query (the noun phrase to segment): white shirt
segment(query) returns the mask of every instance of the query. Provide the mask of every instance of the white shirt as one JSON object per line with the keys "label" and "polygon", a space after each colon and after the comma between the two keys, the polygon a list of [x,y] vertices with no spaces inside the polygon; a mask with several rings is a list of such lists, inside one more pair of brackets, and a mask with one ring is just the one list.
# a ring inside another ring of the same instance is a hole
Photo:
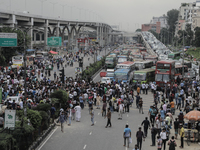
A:
{"label": "white shirt", "polygon": [[167,139],[166,132],[161,132],[160,135],[161,139]]}
{"label": "white shirt", "polygon": [[120,110],[123,110],[124,106],[124,104],[120,104],[119,107]]}
{"label": "white shirt", "polygon": [[156,125],[157,129],[160,129],[161,127],[161,121],[160,123],[159,119],[156,120]]}

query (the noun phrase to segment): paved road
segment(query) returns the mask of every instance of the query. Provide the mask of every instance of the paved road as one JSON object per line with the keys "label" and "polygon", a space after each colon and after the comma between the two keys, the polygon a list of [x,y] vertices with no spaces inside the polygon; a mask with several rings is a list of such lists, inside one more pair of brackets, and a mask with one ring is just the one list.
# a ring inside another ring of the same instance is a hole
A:
{"label": "paved road", "polygon": [[[79,67],[79,63],[78,62],[74,62],[74,63],[73,67],[67,66],[65,69],[64,67],[65,71],[65,75],[68,77],[73,77],[77,76],[75,74],[75,68],[78,67]],[[89,67],[90,63],[94,63],[94,58],[93,54],[92,56],[86,56],[84,57],[82,53],[81,56],[81,57],[85,58],[83,60],[83,69],[85,69],[88,65]],[[56,64],[54,68],[51,72],[51,76],[49,78],[48,76],[46,77],[51,79],[49,80],[54,80],[54,73],[56,70],[57,75],[59,76],[60,71],[59,70],[63,69],[61,68],[60,67],[58,71]],[[107,51],[103,50],[99,53],[98,51],[98,55],[105,56],[105,54],[107,54],[111,51],[105,50]],[[90,58],[89,60],[88,62],[88,58]]]}
{"label": "paved road", "polygon": [[[43,145],[39,147],[42,150],[61,150],[65,149],[74,150],[79,150],[83,149],[88,150],[126,150],[129,148],[123,147],[123,136],[122,138],[124,128],[127,123],[132,131],[132,135],[133,143],[131,144],[129,149],[133,149],[136,142],[135,134],[144,118],[148,116],[148,111],[149,107],[153,102],[153,94],[145,95],[141,94],[144,101],[144,114],[139,114],[138,109],[135,108],[135,100],[132,107],[130,107],[130,112],[123,114],[123,119],[118,121],[118,113],[116,112],[112,113],[112,118],[111,120],[112,124],[112,128],[105,128],[106,123],[107,119],[104,119],[101,115],[101,110],[95,108],[95,118],[94,116],[95,125],[91,126],[90,116],[88,111],[88,107],[84,108],[85,109],[81,111],[82,115],[81,122],[72,121],[72,126],[68,126],[65,123],[64,132],[63,134],[60,130],[60,126],[56,127],[53,134],[47,138],[49,138]],[[150,131],[148,131],[148,135],[143,145],[142,150],[156,150],[156,147],[151,147]],[[189,148],[190,150],[196,150],[198,144],[191,144],[190,148],[185,142],[185,149]],[[179,147],[180,144],[180,137],[177,142]],[[172,134],[170,135],[174,135],[174,131],[171,129]],[[167,145],[167,149],[169,149]]]}

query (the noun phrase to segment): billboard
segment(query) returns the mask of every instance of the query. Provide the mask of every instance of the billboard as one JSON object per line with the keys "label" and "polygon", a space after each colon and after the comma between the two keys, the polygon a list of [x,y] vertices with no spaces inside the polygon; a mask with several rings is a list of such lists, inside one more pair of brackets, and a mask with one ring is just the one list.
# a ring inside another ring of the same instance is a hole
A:
{"label": "billboard", "polygon": [[62,46],[62,38],[60,37],[48,37],[47,41],[47,45],[51,47],[57,47]]}
{"label": "billboard", "polygon": [[17,45],[17,33],[0,33],[0,47],[16,47]]}

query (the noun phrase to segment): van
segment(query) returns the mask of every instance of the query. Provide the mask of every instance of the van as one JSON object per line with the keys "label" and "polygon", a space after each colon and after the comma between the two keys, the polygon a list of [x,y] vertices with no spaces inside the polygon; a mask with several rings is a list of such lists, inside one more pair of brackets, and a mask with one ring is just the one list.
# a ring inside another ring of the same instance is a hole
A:
{"label": "van", "polygon": [[8,99],[11,99],[12,103],[14,99],[15,101],[16,102],[14,103],[19,104],[20,100],[20,97],[18,96],[10,96],[9,98],[8,96],[4,102],[5,103],[10,100]]}

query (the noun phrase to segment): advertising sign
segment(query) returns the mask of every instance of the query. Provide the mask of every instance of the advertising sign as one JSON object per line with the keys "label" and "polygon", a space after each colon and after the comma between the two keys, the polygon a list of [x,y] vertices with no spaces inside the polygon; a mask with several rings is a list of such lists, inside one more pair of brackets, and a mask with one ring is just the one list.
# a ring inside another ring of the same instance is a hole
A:
{"label": "advertising sign", "polygon": [[62,38],[60,37],[49,37],[47,40],[47,45],[51,47],[57,47],[62,45]]}
{"label": "advertising sign", "polygon": [[0,47],[16,47],[17,45],[17,33],[0,33]]}
{"label": "advertising sign", "polygon": [[82,72],[82,68],[80,67],[76,67],[75,70],[75,74],[81,74]]}
{"label": "advertising sign", "polygon": [[15,127],[16,114],[16,110],[10,110],[6,109],[5,112],[4,124],[4,128],[9,127],[7,128]]}

